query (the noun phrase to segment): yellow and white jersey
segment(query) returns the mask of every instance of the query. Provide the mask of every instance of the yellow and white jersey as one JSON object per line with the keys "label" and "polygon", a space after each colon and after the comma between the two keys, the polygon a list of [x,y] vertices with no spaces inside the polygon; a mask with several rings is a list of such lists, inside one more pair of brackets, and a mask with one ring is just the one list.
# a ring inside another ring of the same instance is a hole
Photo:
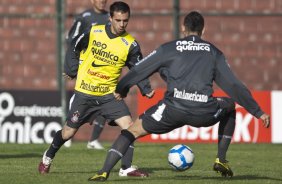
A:
{"label": "yellow and white jersey", "polygon": [[80,60],[75,88],[75,90],[86,94],[98,96],[103,96],[114,92],[119,78],[128,56],[129,50],[131,45],[135,40],[130,34],[126,33],[118,37],[114,38],[110,38],[107,34],[105,29],[105,25],[96,25],[92,26],[89,37],[89,41],[88,46],[85,51],[80,53]]}

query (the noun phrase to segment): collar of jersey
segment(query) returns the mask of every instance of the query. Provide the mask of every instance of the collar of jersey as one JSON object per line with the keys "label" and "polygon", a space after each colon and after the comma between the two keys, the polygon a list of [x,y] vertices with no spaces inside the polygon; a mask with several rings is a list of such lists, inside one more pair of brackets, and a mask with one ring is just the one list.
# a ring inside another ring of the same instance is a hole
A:
{"label": "collar of jersey", "polygon": [[[120,37],[116,35],[111,32],[111,26],[112,25],[109,24],[105,25],[105,29],[107,34],[110,39],[113,39],[118,37]],[[123,34],[124,35],[126,32]]]}

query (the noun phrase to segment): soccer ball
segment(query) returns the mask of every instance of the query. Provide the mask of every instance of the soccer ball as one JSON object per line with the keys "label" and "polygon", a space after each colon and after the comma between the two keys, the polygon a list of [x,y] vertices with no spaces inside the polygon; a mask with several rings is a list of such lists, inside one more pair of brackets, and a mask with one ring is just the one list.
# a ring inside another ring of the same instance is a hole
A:
{"label": "soccer ball", "polygon": [[181,144],[180,144],[171,148],[168,155],[168,162],[171,167],[175,170],[180,171],[184,171],[192,167],[192,166],[194,162],[194,154],[192,150],[192,149],[185,145]]}

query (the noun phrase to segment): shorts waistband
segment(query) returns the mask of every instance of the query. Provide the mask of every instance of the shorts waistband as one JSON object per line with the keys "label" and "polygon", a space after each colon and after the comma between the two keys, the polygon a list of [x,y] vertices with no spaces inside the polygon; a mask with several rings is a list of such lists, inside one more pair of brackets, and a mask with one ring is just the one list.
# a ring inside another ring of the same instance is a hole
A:
{"label": "shorts waistband", "polygon": [[98,96],[86,94],[75,90],[74,94],[75,92],[75,94],[83,97],[88,98],[92,100],[105,100],[114,98],[114,97],[113,93],[107,94],[102,96]]}

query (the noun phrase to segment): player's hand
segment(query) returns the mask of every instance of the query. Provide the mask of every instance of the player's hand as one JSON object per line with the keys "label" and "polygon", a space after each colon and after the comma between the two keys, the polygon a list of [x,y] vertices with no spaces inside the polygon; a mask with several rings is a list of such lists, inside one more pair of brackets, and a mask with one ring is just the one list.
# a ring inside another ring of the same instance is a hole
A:
{"label": "player's hand", "polygon": [[155,90],[152,90],[150,93],[146,94],[146,97],[150,99],[151,98],[154,96],[155,92]]}
{"label": "player's hand", "polygon": [[113,93],[115,98],[117,99],[115,100],[122,100],[122,98],[120,94],[118,93],[114,93],[116,92]]}
{"label": "player's hand", "polygon": [[264,127],[267,128],[270,126],[270,116],[267,114],[263,114],[260,118],[262,121]]}
{"label": "player's hand", "polygon": [[69,80],[73,80],[73,78],[69,76],[65,73],[62,74],[64,78]]}

